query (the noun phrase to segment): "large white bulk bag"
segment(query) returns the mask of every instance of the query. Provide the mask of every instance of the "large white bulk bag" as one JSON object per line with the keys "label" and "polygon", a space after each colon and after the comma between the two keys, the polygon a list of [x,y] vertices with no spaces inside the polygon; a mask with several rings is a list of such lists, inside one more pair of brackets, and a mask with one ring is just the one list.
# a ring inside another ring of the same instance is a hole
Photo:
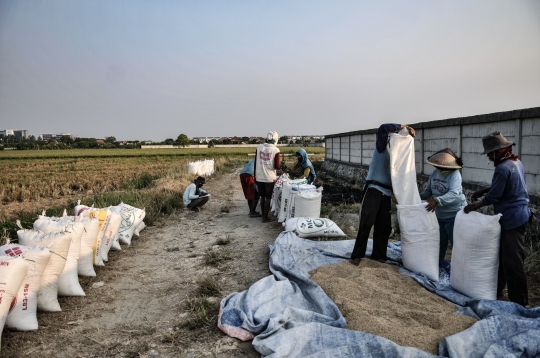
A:
{"label": "large white bulk bag", "polygon": [[102,250],[102,241],[105,235],[108,224],[109,224],[111,211],[108,209],[96,209],[94,208],[81,213],[82,217],[98,219],[99,221],[99,230],[93,246],[93,264],[97,266],[104,266],[104,263],[101,252]]}
{"label": "large white bulk bag", "polygon": [[454,236],[451,263],[450,284],[455,290],[475,299],[495,300],[497,293],[497,285],[499,258],[500,237],[501,229],[499,222],[501,214],[490,216],[475,212],[466,213],[462,209],[456,216],[454,227]]}
{"label": "large white bulk bag", "polygon": [[127,204],[121,203],[119,205],[110,207],[110,210],[118,214],[122,217],[122,221],[119,230],[118,236],[120,241],[128,245],[130,245],[135,230],[140,224],[143,220],[145,216],[145,212],[143,209],[139,209]]}
{"label": "large white bulk bag", "polygon": [[342,237],[346,236],[344,232],[332,220],[324,218],[295,217],[287,220],[283,225],[285,227],[285,231],[292,231],[299,237],[303,238],[308,237]]}
{"label": "large white bulk bag", "polygon": [[20,244],[27,246],[36,246],[47,247],[50,251],[52,255],[43,273],[38,294],[38,309],[47,312],[55,312],[62,311],[57,299],[58,295],[58,290],[59,278],[64,269],[71,242],[71,233],[65,232],[58,232],[44,233],[40,231],[30,230],[18,230],[17,233]]}
{"label": "large white bulk bag", "polygon": [[112,246],[119,231],[120,226],[122,221],[122,217],[118,214],[114,212],[110,211],[110,206],[109,208],[109,212],[110,218],[108,224],[105,229],[104,235],[101,242],[101,256],[104,262],[108,261],[108,253],[112,247]]}
{"label": "large white bulk bag", "polygon": [[421,273],[433,281],[439,282],[439,257],[440,235],[438,222],[435,213],[426,211],[426,203],[422,203],[415,205],[397,205],[397,214],[401,235],[402,259],[404,267],[412,272]]}
{"label": "large white bulk bag", "polygon": [[314,188],[306,188],[309,187],[306,184],[305,189],[302,189],[303,185],[302,184],[297,192],[293,191],[294,195],[294,199],[290,201],[293,206],[292,210],[290,210],[290,217],[302,217],[319,218],[320,214],[322,197],[322,187],[314,190],[315,186],[309,186]]}
{"label": "large white bulk bag", "polygon": [[189,162],[188,165],[188,173],[196,175],[196,174],[198,171],[198,162]]}
{"label": "large white bulk bag", "polygon": [[84,232],[84,224],[73,221],[80,218],[71,217],[51,218],[40,216],[33,224],[34,230],[39,230],[45,233],[64,231],[71,233],[71,242],[63,271],[59,278],[58,291],[58,296],[86,296],[78,280],[78,263],[81,245],[81,239]]}
{"label": "large white bulk bag", "polygon": [[421,203],[416,180],[415,158],[414,143],[414,139],[405,128],[398,133],[392,133],[389,135],[390,141],[388,146],[388,150],[390,155],[390,165],[393,193],[399,205],[415,205]]}
{"label": "large white bulk bag", "polygon": [[28,268],[28,262],[20,256],[15,257],[7,256],[0,256],[0,334],[0,338],[7,317],[13,302],[26,276]]}
{"label": "large white bulk bag", "polygon": [[282,189],[280,210],[278,218],[278,222],[284,222],[287,218],[288,213],[290,204],[290,195],[293,186],[297,186],[303,184],[307,184],[307,179],[298,179],[296,180],[284,180],[283,182]]}
{"label": "large white bulk bag", "polygon": [[0,255],[5,255],[15,257],[21,254],[28,264],[28,270],[14,302],[5,323],[6,327],[20,331],[38,330],[37,311],[37,296],[40,286],[43,273],[50,259],[51,255],[50,251],[46,248],[37,246],[32,247],[16,244],[10,244],[0,247]]}

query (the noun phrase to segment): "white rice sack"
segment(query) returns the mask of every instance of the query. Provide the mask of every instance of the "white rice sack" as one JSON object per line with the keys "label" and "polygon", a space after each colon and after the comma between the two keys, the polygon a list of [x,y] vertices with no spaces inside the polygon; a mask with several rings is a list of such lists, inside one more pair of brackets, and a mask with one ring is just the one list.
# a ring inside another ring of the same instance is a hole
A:
{"label": "white rice sack", "polygon": [[117,251],[121,251],[122,250],[120,244],[119,239],[119,235],[118,233],[114,236],[112,246],[111,245],[111,250]]}
{"label": "white rice sack", "polygon": [[78,221],[84,225],[84,231],[81,240],[80,256],[78,262],[78,276],[95,277],[96,275],[93,265],[94,257],[94,246],[98,236],[100,224],[99,220],[96,218],[90,218],[81,216]]}
{"label": "white rice sack", "polygon": [[74,215],[77,216],[81,216],[81,214],[85,211],[89,210],[93,208],[93,206],[91,207],[85,206],[87,205],[82,205],[80,204],[81,200],[78,200],[77,204],[78,205],[74,207]]}
{"label": "white rice sack", "polygon": [[81,239],[84,232],[84,225],[80,222],[75,222],[76,217],[49,218],[41,216],[34,223],[34,229],[42,231],[46,233],[61,231],[69,232],[72,234],[70,247],[66,259],[66,263],[63,271],[59,278],[58,293],[59,296],[86,296],[78,280],[78,263],[81,246]]}
{"label": "white rice sack", "polygon": [[401,235],[402,259],[404,267],[410,271],[423,274],[431,280],[439,282],[439,257],[440,235],[438,222],[435,213],[426,211],[426,203],[422,203],[415,205],[397,205],[397,214]]}
{"label": "white rice sack", "polygon": [[20,256],[13,257],[9,256],[0,256],[0,334],[0,338],[9,312],[14,299],[15,299],[20,288],[26,276],[28,268],[28,264],[25,259]]}
{"label": "white rice sack", "polygon": [[454,227],[454,239],[451,262],[450,284],[456,291],[475,299],[495,300],[497,293],[497,284],[499,260],[500,235],[501,229],[499,222],[501,214],[490,216],[475,212],[466,213],[462,209],[456,216]]}
{"label": "white rice sack", "polygon": [[50,251],[46,248],[36,246],[32,247],[16,244],[10,244],[0,247],[0,255],[14,256],[22,255],[28,264],[28,270],[11,309],[7,317],[5,325],[11,329],[22,331],[38,330],[37,311],[37,297],[39,290],[43,273],[50,259],[51,255]]}
{"label": "white rice sack", "polygon": [[408,130],[404,128],[398,133],[393,133],[389,134],[390,142],[387,149],[390,155],[390,167],[393,192],[399,205],[413,205],[420,204],[421,200],[417,185],[415,163],[414,138],[408,134]]}
{"label": "white rice sack", "polygon": [[[296,195],[294,199],[294,217],[302,217],[319,218],[320,216],[321,205],[322,197],[322,186],[318,189],[314,190],[313,189],[305,190],[300,189]],[[314,188],[316,187],[312,186]]]}
{"label": "white rice sack", "polygon": [[110,220],[110,215],[111,211],[108,209],[95,209],[95,208],[83,212],[81,216],[88,218],[93,218],[99,220],[99,228],[96,239],[95,238],[93,249],[93,264],[96,266],[104,266],[104,263],[101,252],[102,250],[102,241],[106,232],[107,226]]}
{"label": "white rice sack", "polygon": [[109,211],[110,218],[108,224],[105,229],[104,235],[101,242],[101,256],[104,262],[108,261],[108,253],[112,247],[114,241],[117,236],[122,221],[122,217],[118,214],[111,211]]}
{"label": "white rice sack", "polygon": [[134,232],[134,235],[138,237],[139,236],[141,231],[146,227],[146,225],[142,220],[139,225],[137,227]]}
{"label": "white rice sack", "polygon": [[66,264],[66,259],[72,239],[71,233],[65,232],[58,232],[44,233],[40,231],[30,230],[18,230],[17,233],[20,244],[27,246],[36,246],[47,247],[50,251],[52,255],[43,273],[38,294],[38,299],[37,306],[39,310],[47,312],[55,312],[62,311],[57,299],[58,295],[58,290],[59,278],[63,271]]}
{"label": "white rice sack", "polygon": [[298,179],[296,180],[284,180],[283,182],[282,189],[280,210],[278,218],[278,222],[284,222],[287,218],[288,213],[290,205],[290,200],[291,200],[290,196],[293,186],[297,186],[303,184],[307,184],[307,179]]}
{"label": "white rice sack", "polygon": [[110,207],[110,210],[118,214],[122,217],[122,221],[119,230],[119,240],[125,244],[130,245],[136,228],[138,227],[143,220],[145,216],[145,212],[143,209],[139,209],[127,204],[121,203],[119,205]]}
{"label": "white rice sack", "polygon": [[303,238],[310,237],[342,237],[346,236],[344,232],[332,220],[324,218],[317,218],[299,217],[297,218],[292,218],[286,221],[283,225],[286,231],[292,231],[299,237]]}

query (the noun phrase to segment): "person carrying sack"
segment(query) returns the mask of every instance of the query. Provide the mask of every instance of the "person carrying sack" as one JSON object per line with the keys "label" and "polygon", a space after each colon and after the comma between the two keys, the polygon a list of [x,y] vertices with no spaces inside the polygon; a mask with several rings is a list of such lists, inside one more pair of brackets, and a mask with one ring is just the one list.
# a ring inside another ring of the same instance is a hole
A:
{"label": "person carrying sack", "polygon": [[398,133],[402,128],[407,128],[410,135],[414,137],[415,133],[414,129],[404,124],[388,123],[380,126],[377,131],[376,147],[373,154],[366,180],[366,184],[361,209],[359,229],[350,262],[355,265],[359,265],[362,258],[364,258],[371,229],[374,227],[373,242],[373,249],[371,257],[373,260],[386,261],[387,257],[386,254],[389,237],[392,229],[391,222],[391,198],[392,192],[390,166],[390,155],[387,149],[389,138],[389,133]]}
{"label": "person carrying sack", "polygon": [[[524,167],[516,154],[512,154],[512,147],[515,143],[507,140],[498,130],[482,138],[484,150],[482,154],[486,154],[495,167],[491,187],[474,192],[471,198],[473,202],[464,208],[465,214],[492,204],[495,214],[502,214],[499,222],[501,226],[498,279],[497,286],[497,297],[502,297],[504,287],[508,285],[508,299],[525,307],[529,305],[527,279],[524,267],[525,253],[524,243],[526,226],[532,214],[528,208],[529,198],[526,184]],[[479,202],[475,201],[483,196]]]}
{"label": "person carrying sack", "polygon": [[187,187],[185,191],[183,196],[184,206],[191,210],[196,211],[200,211],[200,209],[209,199],[209,194],[201,188],[205,183],[205,178],[200,176],[199,176]]}
{"label": "person carrying sack", "polygon": [[426,210],[430,212],[434,210],[439,224],[440,238],[439,265],[443,263],[449,243],[453,245],[453,235],[455,218],[458,212],[467,205],[466,199],[462,187],[462,178],[458,169],[462,169],[463,161],[449,148],[445,148],[435,153],[427,159],[427,163],[435,167],[430,176],[424,190],[420,195],[422,200],[427,200]]}

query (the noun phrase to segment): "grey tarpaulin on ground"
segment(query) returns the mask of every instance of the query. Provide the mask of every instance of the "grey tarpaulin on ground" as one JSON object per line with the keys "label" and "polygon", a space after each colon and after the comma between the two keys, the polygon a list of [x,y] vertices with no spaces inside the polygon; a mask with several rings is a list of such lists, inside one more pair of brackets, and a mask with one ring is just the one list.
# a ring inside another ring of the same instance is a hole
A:
{"label": "grey tarpaulin on ground", "polygon": [[[344,329],[346,323],[338,308],[319,286],[309,279],[309,272],[321,266],[335,264],[351,256],[354,240],[319,242],[299,238],[291,232],[282,232],[271,247],[269,268],[273,274],[256,282],[246,291],[232,294],[222,300],[218,324],[225,333],[244,340],[253,337],[253,346],[264,357],[303,357],[433,357],[433,355],[415,348],[400,346],[385,338],[363,332]],[[540,308],[527,310],[511,302],[480,300],[473,300],[453,290],[449,285],[449,264],[440,270],[440,282],[432,282],[424,276],[400,269],[401,273],[413,278],[427,289],[460,306],[462,312],[480,318],[478,322],[466,330],[442,340],[439,347],[439,356],[452,357],[498,357],[505,356],[534,357],[540,355]],[[389,243],[388,258],[401,265],[401,243]],[[370,239],[367,255],[372,251]]]}

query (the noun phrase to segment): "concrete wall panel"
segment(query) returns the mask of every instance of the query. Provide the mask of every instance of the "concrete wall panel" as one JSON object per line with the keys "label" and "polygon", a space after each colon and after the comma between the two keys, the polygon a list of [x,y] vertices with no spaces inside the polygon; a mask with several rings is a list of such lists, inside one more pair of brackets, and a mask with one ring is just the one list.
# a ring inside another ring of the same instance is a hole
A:
{"label": "concrete wall panel", "polygon": [[467,125],[463,126],[463,137],[466,138],[466,137],[481,138],[495,131],[500,131],[506,138],[515,136],[515,121],[505,121],[488,123],[476,124]]}
{"label": "concrete wall panel", "polygon": [[536,118],[532,119],[526,119],[522,120],[522,133],[523,137],[532,135],[539,136],[540,136],[540,118]]}
{"label": "concrete wall panel", "polygon": [[[521,155],[533,155],[540,156],[540,136],[525,136],[525,134],[522,138],[521,149]],[[536,159],[540,161],[540,157],[536,157],[538,158]]]}

